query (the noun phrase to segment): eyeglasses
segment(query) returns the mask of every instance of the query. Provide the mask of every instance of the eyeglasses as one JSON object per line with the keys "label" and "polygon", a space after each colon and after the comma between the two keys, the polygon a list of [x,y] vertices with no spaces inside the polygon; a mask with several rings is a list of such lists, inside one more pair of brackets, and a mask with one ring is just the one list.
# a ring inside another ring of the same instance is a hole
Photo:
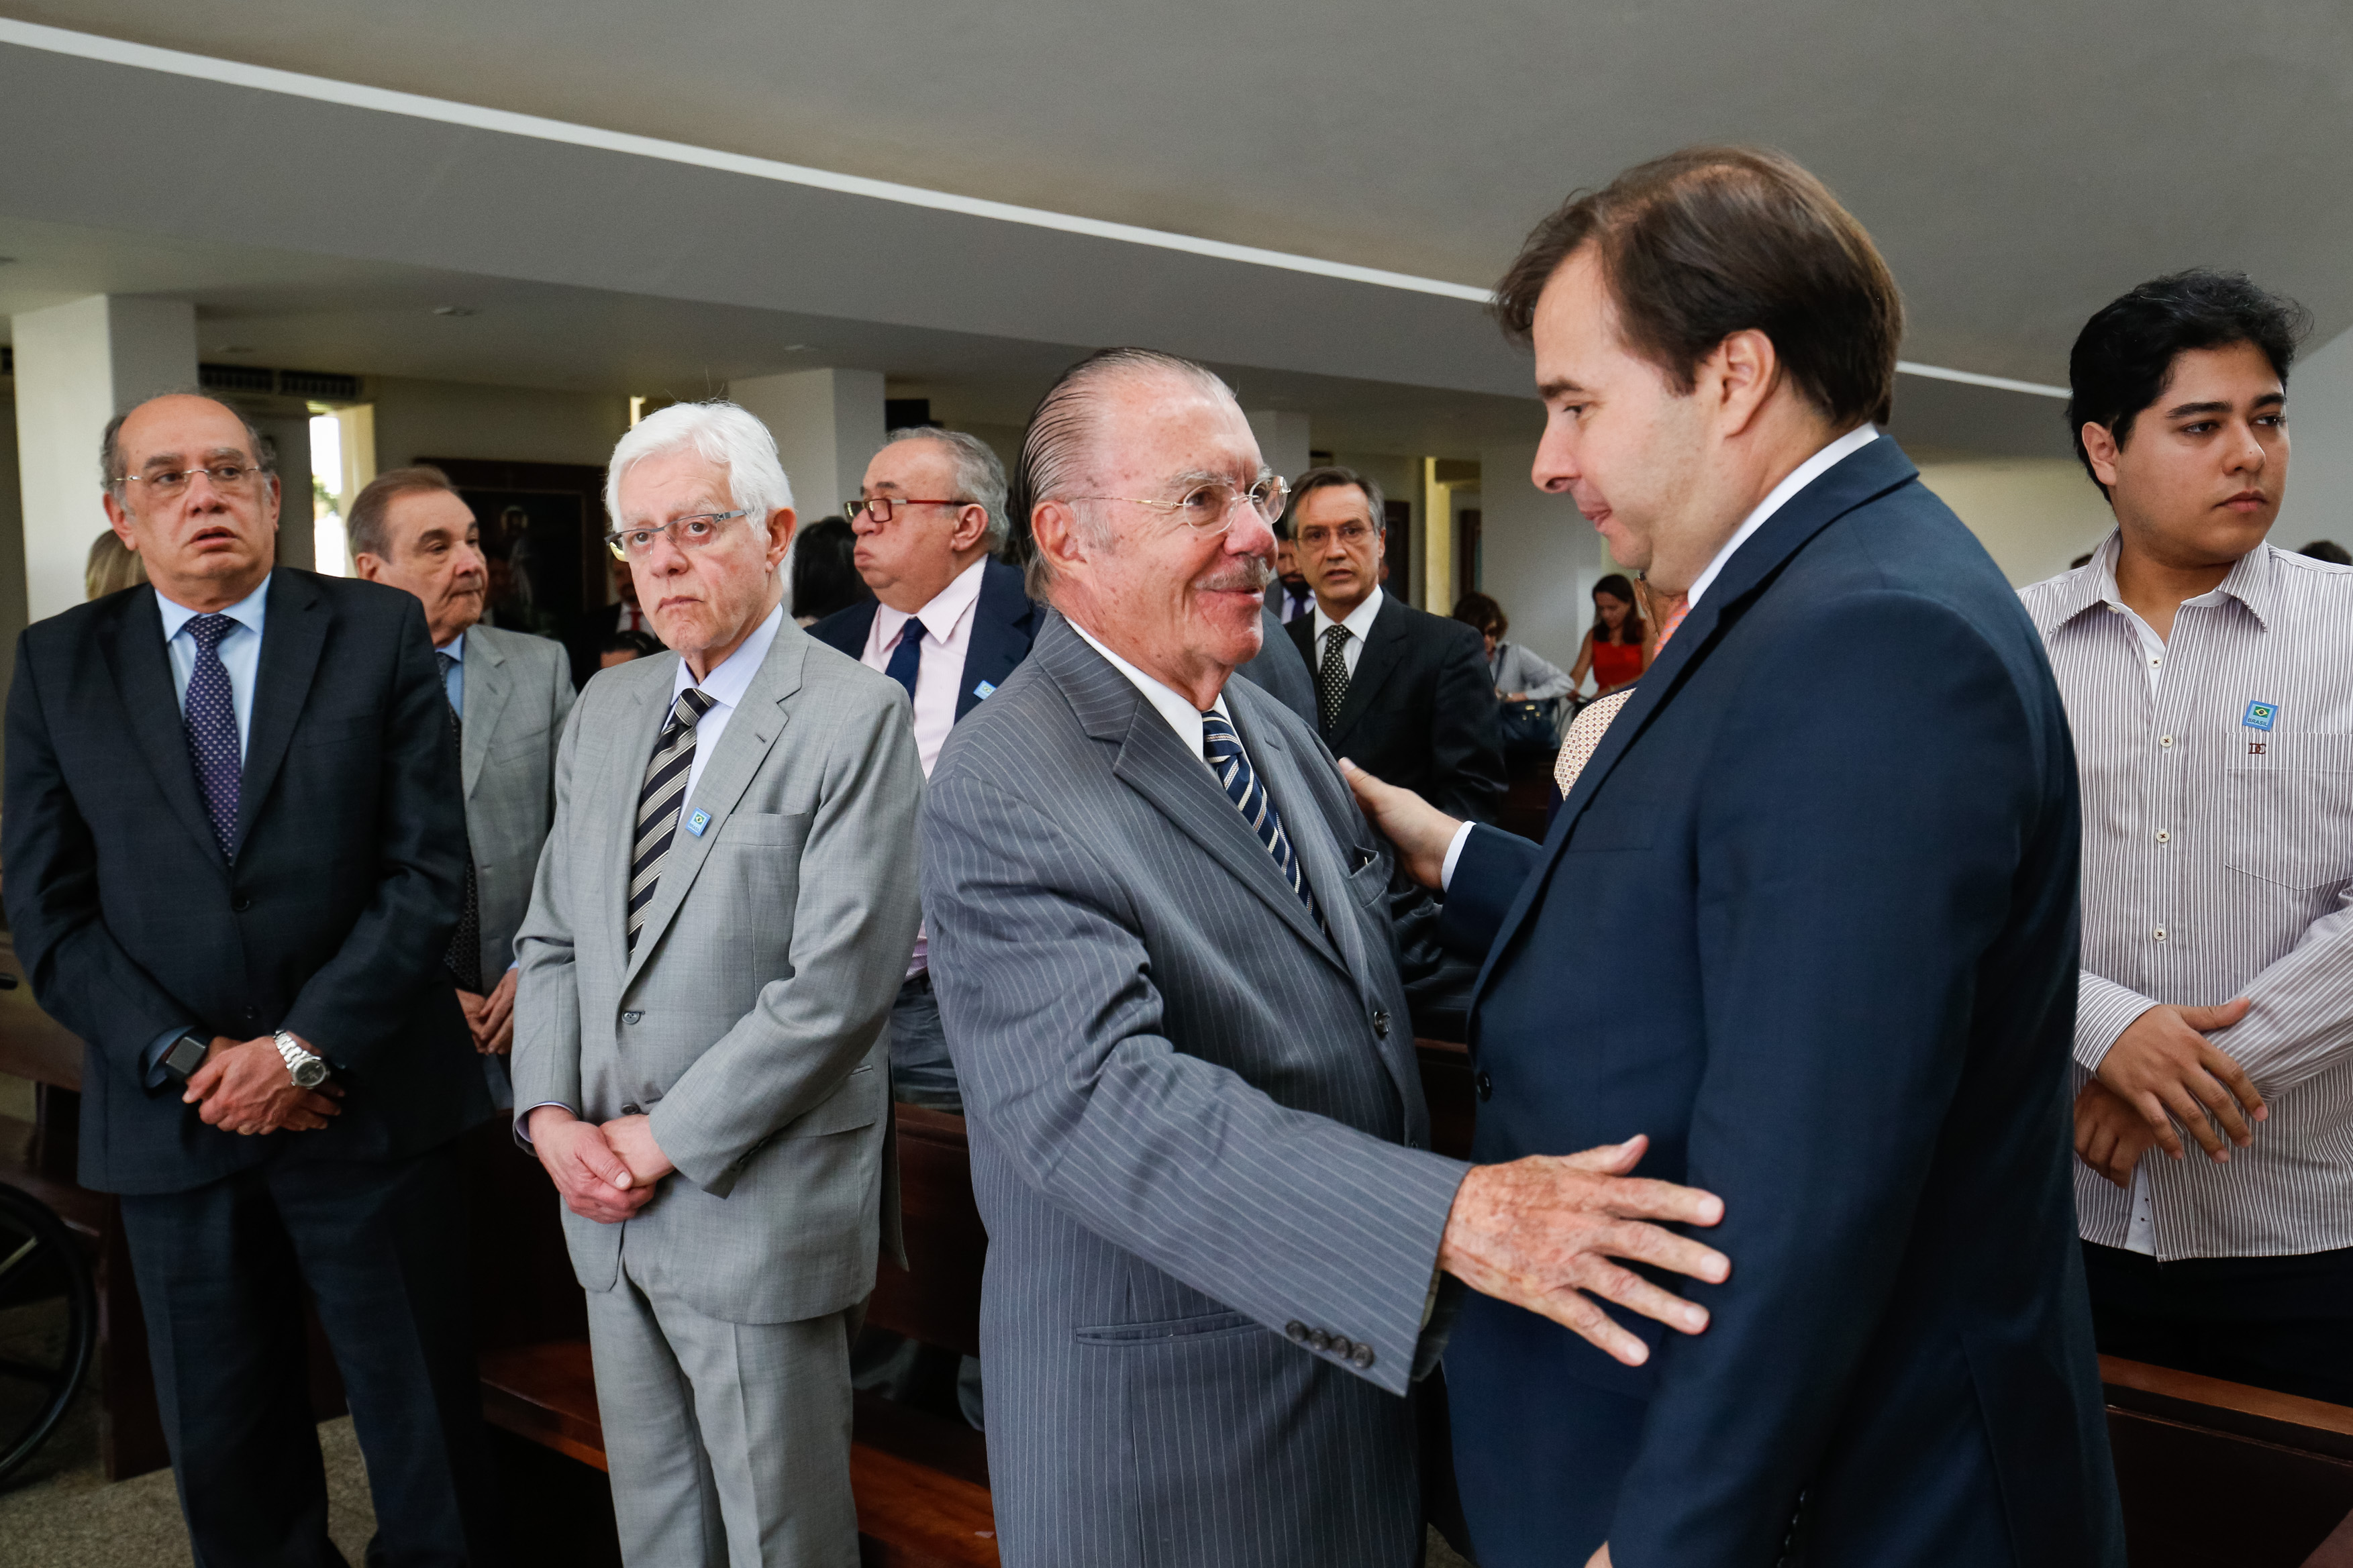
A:
{"label": "eyeglasses", "polygon": [[216,489],[230,494],[248,493],[269,471],[259,467],[237,463],[223,463],[182,470],[169,470],[152,474],[122,476],[117,483],[140,483],[148,487],[148,493],[159,500],[171,500],[182,495],[196,474],[206,475]]}
{"label": "eyeglasses", "polygon": [[1267,475],[1245,489],[1221,479],[1198,484],[1176,501],[1111,496],[1076,496],[1072,500],[1121,501],[1176,513],[1187,527],[1200,532],[1223,532],[1229,529],[1232,512],[1238,502],[1247,500],[1269,525],[1282,515],[1289,491],[1285,479]]}
{"label": "eyeglasses", "polygon": [[888,525],[892,520],[895,508],[921,506],[948,506],[960,507],[976,503],[956,500],[923,500],[878,496],[871,498],[850,498],[843,502],[845,519],[854,524],[861,512],[871,513],[879,525]]}
{"label": "eyeglasses", "polygon": [[625,560],[650,552],[656,539],[666,534],[683,549],[697,550],[706,548],[715,542],[724,522],[751,515],[747,509],[723,512],[684,516],[657,527],[630,528],[606,533],[603,540],[616,559]]}
{"label": "eyeglasses", "polygon": [[1344,548],[1353,549],[1365,542],[1374,531],[1366,523],[1353,521],[1333,529],[1320,527],[1300,530],[1296,537],[1298,544],[1310,550],[1321,550],[1336,539]]}

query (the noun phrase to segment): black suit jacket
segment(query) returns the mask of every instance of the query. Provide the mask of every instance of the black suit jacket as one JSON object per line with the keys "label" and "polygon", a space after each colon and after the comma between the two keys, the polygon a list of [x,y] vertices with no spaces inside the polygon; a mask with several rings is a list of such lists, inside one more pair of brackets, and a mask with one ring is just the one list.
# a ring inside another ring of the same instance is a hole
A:
{"label": "black suit jacket", "polygon": [[1312,730],[1318,722],[1318,705],[1312,679],[1304,668],[1274,610],[1270,608],[1261,611],[1262,642],[1259,654],[1235,668],[1235,675],[1251,680],[1289,708]]}
{"label": "black suit jacket", "polygon": [[[955,717],[959,722],[985,698],[982,689],[998,687],[1026,657],[1042,621],[1045,608],[1028,598],[1021,571],[992,557],[984,563],[982,583],[956,701]],[[871,599],[836,613],[807,628],[810,636],[854,659],[861,658],[880,604]]]}
{"label": "black suit jacket", "polygon": [[[442,958],[460,911],[466,837],[458,757],[419,602],[396,589],[280,568],[270,580],[242,784],[235,862],[224,860],[198,795],[153,588],[142,585],[41,621],[21,635],[5,722],[5,897],[18,954],[40,1005],[86,1042],[79,1180],[98,1190],[142,1194],[191,1189],[293,1149],[326,1158],[393,1158],[429,1148],[491,1113],[483,1079]],[[342,1115],[324,1130],[242,1137],[206,1126],[173,1089],[145,1089],[140,1056],[161,1032],[179,1026],[244,1040],[284,1027],[327,1056],[346,1092]]]}
{"label": "black suit jacket", "polygon": [[[1468,820],[1491,822],[1504,793],[1505,778],[1497,730],[1498,706],[1479,634],[1467,625],[1415,609],[1386,591],[1335,723],[1320,731],[1329,749],[1388,783],[1415,791],[1447,814]],[[1313,613],[1298,616],[1285,628],[1314,675],[1317,661]]]}

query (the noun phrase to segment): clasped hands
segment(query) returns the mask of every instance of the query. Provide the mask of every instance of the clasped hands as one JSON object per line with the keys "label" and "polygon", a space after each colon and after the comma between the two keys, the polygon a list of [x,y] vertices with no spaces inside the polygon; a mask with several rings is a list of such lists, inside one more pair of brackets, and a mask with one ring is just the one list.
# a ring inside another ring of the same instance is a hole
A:
{"label": "clasped hands", "polygon": [[542,1105],[532,1111],[528,1123],[533,1149],[570,1211],[601,1224],[618,1224],[635,1215],[653,1196],[661,1180],[676,1169],[651,1137],[649,1116],[638,1112],[600,1123],[582,1121],[562,1106]]}
{"label": "clasped hands", "polygon": [[519,972],[511,966],[486,994],[478,994],[459,987],[457,994],[478,1054],[505,1056],[511,1053],[514,1029],[513,1011]]}
{"label": "clasped hands", "polygon": [[343,1088],[331,1080],[311,1090],[296,1087],[273,1034],[241,1042],[216,1036],[202,1064],[189,1078],[183,1096],[184,1103],[198,1106],[200,1120],[225,1131],[248,1136],[285,1130],[321,1130],[339,1114]]}
{"label": "clasped hands", "polygon": [[2241,1023],[2252,1005],[2242,998],[2214,1007],[2157,1005],[2145,1011],[2116,1039],[2074,1104],[2074,1150],[2086,1165],[2118,1187],[2128,1186],[2138,1162],[2152,1147],[2161,1147],[2176,1161],[2187,1158],[2177,1121],[2215,1163],[2228,1163],[2231,1146],[2249,1147],[2253,1140],[2250,1123],[2268,1120],[2267,1105],[2241,1066],[2206,1037]]}

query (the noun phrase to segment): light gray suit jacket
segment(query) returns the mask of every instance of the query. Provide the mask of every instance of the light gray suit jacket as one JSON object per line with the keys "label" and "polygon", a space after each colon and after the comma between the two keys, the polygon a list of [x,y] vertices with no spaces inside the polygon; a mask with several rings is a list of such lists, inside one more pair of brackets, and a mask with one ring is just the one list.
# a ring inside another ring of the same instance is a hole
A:
{"label": "light gray suit jacket", "polygon": [[977,1199],[989,1233],[982,1323],[992,1487],[1008,1568],[1044,1564],[1398,1568],[1421,1561],[1414,1440],[1409,1400],[1441,1232],[1464,1166],[1427,1152],[1430,1131],[1386,901],[1392,865],[1313,731],[1257,686],[1229,680],[1224,699],[1331,929],[1326,936],[1212,775],[1131,683],[1055,616],[1021,668],[952,735],[934,772],[923,825],[932,974],[966,1106]]}
{"label": "light gray suit jacket", "polygon": [[598,1121],[639,1105],[677,1173],[634,1219],[611,1226],[564,1213],[576,1277],[591,1291],[614,1288],[625,1247],[632,1278],[674,1290],[702,1314],[740,1323],[790,1321],[843,1310],[871,1290],[881,1227],[890,1097],[883,1027],[918,926],[915,831],[924,787],[902,688],[817,642],[786,620],[682,810],[712,813],[702,835],[680,828],[632,956],[626,941],[626,900],[638,791],[671,696],[676,656],[646,658],[598,674],[581,695],[558,756],[554,830],[517,944],[522,964],[514,1065],[518,1112],[553,1101]]}
{"label": "light gray suit jacket", "polygon": [[[533,876],[553,820],[554,759],[575,697],[565,647],[548,639],[478,625],[467,631],[464,643],[461,769],[468,837],[477,879],[481,974],[487,986],[494,986],[514,960],[513,942],[530,900]],[[509,1104],[509,1060],[487,1056],[483,1060],[494,1103]]]}

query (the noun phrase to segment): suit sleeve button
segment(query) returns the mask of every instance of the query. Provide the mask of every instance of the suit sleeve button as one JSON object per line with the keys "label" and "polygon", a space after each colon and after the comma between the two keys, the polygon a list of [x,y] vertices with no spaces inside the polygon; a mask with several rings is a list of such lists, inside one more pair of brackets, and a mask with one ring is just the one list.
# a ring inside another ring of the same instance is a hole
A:
{"label": "suit sleeve button", "polygon": [[1360,1370],[1371,1368],[1376,1359],[1374,1350],[1368,1345],[1359,1344],[1355,1347],[1350,1358],[1354,1364]]}
{"label": "suit sleeve button", "polygon": [[1473,1082],[1476,1094],[1480,1100],[1486,1101],[1493,1099],[1493,1082],[1490,1074],[1483,1069],[1475,1074]]}
{"label": "suit sleeve button", "polygon": [[1284,1331],[1289,1340],[1296,1343],[1304,1343],[1308,1338],[1309,1331],[1304,1323],[1295,1320],[1287,1323]]}
{"label": "suit sleeve button", "polygon": [[1339,1336],[1334,1336],[1330,1346],[1331,1353],[1343,1360],[1351,1359],[1356,1348],[1353,1342]]}
{"label": "suit sleeve button", "polygon": [[1313,1348],[1319,1352],[1325,1352],[1331,1347],[1331,1337],[1326,1331],[1318,1329],[1310,1331],[1308,1342]]}

